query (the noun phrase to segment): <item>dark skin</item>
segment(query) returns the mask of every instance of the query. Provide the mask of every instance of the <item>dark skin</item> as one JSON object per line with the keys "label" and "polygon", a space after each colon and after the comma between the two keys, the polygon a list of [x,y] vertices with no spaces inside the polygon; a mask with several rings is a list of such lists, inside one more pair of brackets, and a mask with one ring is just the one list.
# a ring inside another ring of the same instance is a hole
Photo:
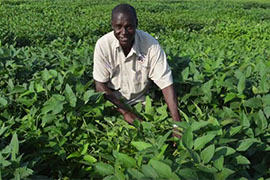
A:
{"label": "dark skin", "polygon": [[138,21],[131,14],[116,13],[113,17],[111,22],[112,28],[113,28],[115,37],[117,38],[120,44],[123,49],[125,56],[127,56],[131,49],[133,45]]}
{"label": "dark skin", "polygon": [[121,113],[124,117],[124,118],[128,123],[132,124],[135,119],[136,119],[140,120],[139,116],[138,116],[130,111],[119,99],[117,99],[111,90],[107,85],[106,83],[102,83],[97,81],[95,81],[96,90],[100,92],[104,92],[105,94],[105,98],[112,102],[117,107],[117,111]]}
{"label": "dark skin", "polygon": [[[113,15],[111,23],[114,33],[115,36],[118,40],[124,52],[124,53],[126,57],[129,53],[132,47],[134,42],[135,34],[138,22],[136,18],[131,13],[127,14],[124,14],[120,12],[118,12]],[[107,85],[107,83],[103,83],[96,81],[95,80],[96,89],[97,91],[105,93],[105,97],[110,101],[117,106],[117,111],[118,111],[123,115],[125,120],[129,123],[132,124],[135,119],[142,120],[137,115],[132,112],[127,108],[125,106],[120,100],[115,97],[113,93]],[[170,111],[173,120],[176,121],[181,121],[177,105],[177,98],[173,85],[171,85],[161,90]],[[173,133],[174,138],[175,137],[179,137],[181,136],[177,134],[177,130],[175,129]]]}

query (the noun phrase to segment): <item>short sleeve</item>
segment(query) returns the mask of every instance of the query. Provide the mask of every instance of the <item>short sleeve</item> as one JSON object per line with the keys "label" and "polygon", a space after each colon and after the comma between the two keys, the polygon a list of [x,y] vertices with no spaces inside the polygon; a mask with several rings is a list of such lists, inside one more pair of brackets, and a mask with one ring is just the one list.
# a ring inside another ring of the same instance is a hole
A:
{"label": "short sleeve", "polygon": [[156,44],[152,46],[149,53],[150,59],[150,65],[149,78],[154,81],[155,84],[161,89],[163,89],[174,83],[173,82],[172,73],[167,61],[166,56],[164,51],[159,44]]}
{"label": "short sleeve", "polygon": [[108,69],[109,64],[106,60],[107,58],[103,50],[102,51],[101,41],[97,41],[94,52],[93,62],[94,60],[93,72],[93,76],[94,80],[98,81],[99,82],[108,82],[109,80],[109,74],[110,76]]}

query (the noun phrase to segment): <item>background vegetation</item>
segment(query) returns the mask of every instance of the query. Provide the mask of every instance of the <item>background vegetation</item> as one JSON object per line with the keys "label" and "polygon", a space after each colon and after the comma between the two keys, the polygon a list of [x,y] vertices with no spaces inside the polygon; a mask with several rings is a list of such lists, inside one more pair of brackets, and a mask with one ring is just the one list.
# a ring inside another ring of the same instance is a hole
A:
{"label": "background vegetation", "polygon": [[[183,121],[178,124],[183,133],[182,140],[171,138],[172,122],[165,103],[157,89],[155,99],[147,98],[145,108],[140,103],[133,108],[144,117],[143,123],[136,122],[134,126],[127,124],[119,114],[112,111],[113,104],[105,101],[102,95],[94,92],[92,73],[92,59],[94,46],[97,39],[111,30],[110,23],[111,9],[117,4],[124,1],[92,0],[71,1],[27,0],[1,0],[0,6],[0,179],[20,179],[24,178],[39,179],[80,179],[84,178],[99,179],[265,179],[270,177],[270,120],[270,63],[269,59],[270,39],[270,3],[266,1],[257,1],[239,0],[235,1],[215,0],[190,1],[178,0],[159,1],[149,0],[127,1],[137,9],[139,21],[139,29],[146,31],[158,39],[165,51],[173,71],[175,84],[179,100],[179,108]],[[171,146],[175,142],[177,147]]]}

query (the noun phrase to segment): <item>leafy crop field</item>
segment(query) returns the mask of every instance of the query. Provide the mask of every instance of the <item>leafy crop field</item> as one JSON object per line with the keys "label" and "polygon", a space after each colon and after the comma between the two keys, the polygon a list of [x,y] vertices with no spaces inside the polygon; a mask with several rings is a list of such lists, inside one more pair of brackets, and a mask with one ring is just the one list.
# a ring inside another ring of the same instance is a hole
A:
{"label": "leafy crop field", "polygon": [[173,179],[265,179],[270,177],[270,46],[270,2],[250,0],[205,0],[199,1],[171,0],[163,1],[145,0],[129,1],[137,10],[139,21],[139,29],[146,31],[159,40],[167,55],[168,60],[173,72],[182,120],[178,125],[182,132],[182,139],[172,139],[172,121],[160,91],[156,88],[154,98],[147,97],[146,105],[138,104],[133,109],[144,117],[143,123],[135,122],[134,127],[125,122],[120,114],[113,111],[113,105],[105,100],[102,95],[94,91],[92,75],[92,60],[94,45],[98,38],[111,30],[110,21],[111,9],[121,1],[98,0],[59,1],[41,0],[1,0],[0,5],[0,170],[0,179],[107,179]]}

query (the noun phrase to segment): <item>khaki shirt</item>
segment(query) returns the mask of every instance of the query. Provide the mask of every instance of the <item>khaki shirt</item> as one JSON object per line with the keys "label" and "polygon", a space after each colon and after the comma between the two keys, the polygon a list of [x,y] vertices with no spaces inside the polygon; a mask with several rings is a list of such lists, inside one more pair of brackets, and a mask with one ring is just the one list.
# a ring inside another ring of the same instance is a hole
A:
{"label": "khaki shirt", "polygon": [[163,50],[157,41],[147,33],[140,30],[136,30],[134,43],[132,48],[128,55],[125,57],[123,50],[113,32],[110,32],[99,39],[96,44],[94,52],[94,61],[93,76],[94,80],[104,83],[107,82],[109,88],[112,89],[117,98],[123,98],[126,103],[131,105],[145,100],[145,94],[147,91],[151,80],[161,89],[165,88],[173,83],[171,70],[167,62],[166,56]]}

